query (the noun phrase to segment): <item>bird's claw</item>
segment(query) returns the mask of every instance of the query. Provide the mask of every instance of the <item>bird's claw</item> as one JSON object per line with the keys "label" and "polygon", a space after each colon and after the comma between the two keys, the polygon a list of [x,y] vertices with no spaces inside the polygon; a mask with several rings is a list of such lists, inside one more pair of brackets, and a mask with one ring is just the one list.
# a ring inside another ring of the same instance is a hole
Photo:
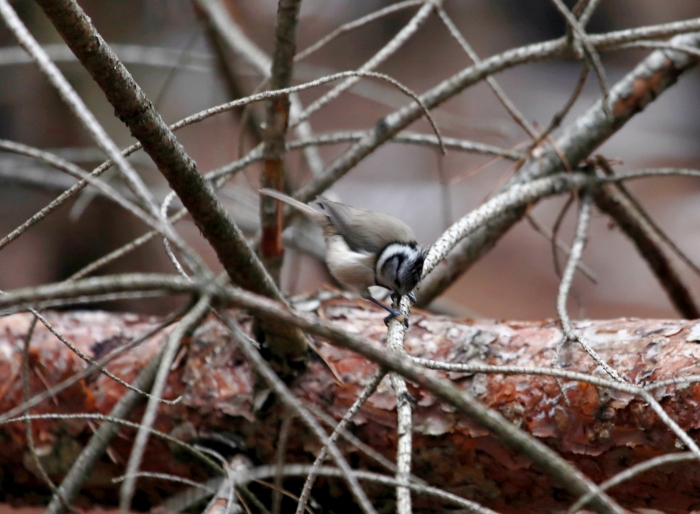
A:
{"label": "bird's claw", "polygon": [[387,327],[388,327],[389,323],[392,319],[395,319],[403,323],[404,327],[409,328],[408,317],[397,311],[394,313],[390,314],[384,318],[384,322]]}

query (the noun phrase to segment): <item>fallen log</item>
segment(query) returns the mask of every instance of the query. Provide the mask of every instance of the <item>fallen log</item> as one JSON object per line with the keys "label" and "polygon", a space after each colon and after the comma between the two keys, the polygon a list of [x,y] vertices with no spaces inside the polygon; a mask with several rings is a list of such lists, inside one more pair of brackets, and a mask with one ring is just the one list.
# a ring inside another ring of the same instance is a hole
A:
{"label": "fallen log", "polygon": [[[425,371],[446,377],[564,456],[597,484],[651,457],[684,451],[684,445],[646,402],[632,394],[578,380],[526,374],[446,372]],[[164,399],[183,398],[177,405],[162,405],[154,428],[183,440],[208,443],[224,454],[237,451],[246,454],[256,465],[273,463],[284,410],[275,402],[217,320],[209,317],[183,345],[170,375]],[[571,507],[574,500],[556,480],[474,423],[415,387],[408,388],[414,402],[413,474],[429,483],[502,512],[534,512]],[[565,344],[556,360],[562,333],[556,323],[455,320],[416,311],[412,316],[406,347],[410,356],[449,362],[509,366],[548,367],[608,378],[575,342]],[[693,321],[618,319],[578,322],[574,327],[629,384],[641,385],[700,374],[700,325]],[[312,358],[307,371],[292,383],[294,393],[305,402],[339,420],[378,367],[363,358],[319,340],[318,352],[324,359]],[[611,489],[609,494],[627,508],[691,511],[700,508],[700,467],[687,460],[656,467]],[[161,320],[137,315],[96,312],[48,312],[45,317],[61,335],[90,357],[98,359],[150,330]],[[28,452],[23,421],[0,425],[0,489],[6,501],[29,503],[46,499],[36,493],[46,489]],[[59,481],[101,421],[81,419],[33,419],[32,431],[41,461],[53,479]],[[86,368],[86,363],[39,323],[29,343],[30,398]],[[108,413],[127,389],[102,373],[94,373],[29,410],[31,414]],[[0,415],[22,404],[22,354],[32,314],[17,314],[0,319]],[[396,452],[396,401],[387,379],[356,416],[350,432],[390,460]],[[136,430],[124,426],[85,483],[78,505],[115,504],[118,495],[111,479],[123,473]],[[337,298],[305,305],[323,317],[381,343],[386,334],[381,313],[360,301]],[[685,381],[651,390],[665,412],[694,439],[700,423],[700,384]],[[142,469],[205,482],[212,474],[209,469],[159,437],[151,437]],[[130,383],[164,343],[166,330],[113,361],[106,369]],[[320,449],[319,443],[300,421],[291,422],[286,462],[309,464]],[[149,508],[183,487],[179,484],[144,478],[138,480],[137,508]],[[354,468],[386,472],[352,445],[345,442],[340,446]],[[342,480],[318,482],[321,498],[349,498]],[[393,501],[393,489],[373,485],[367,489],[376,506]],[[416,498],[415,510],[442,510],[442,504]],[[298,494],[299,479],[284,484]],[[237,314],[245,326],[250,322],[243,314]],[[142,410],[130,418],[137,423]]]}

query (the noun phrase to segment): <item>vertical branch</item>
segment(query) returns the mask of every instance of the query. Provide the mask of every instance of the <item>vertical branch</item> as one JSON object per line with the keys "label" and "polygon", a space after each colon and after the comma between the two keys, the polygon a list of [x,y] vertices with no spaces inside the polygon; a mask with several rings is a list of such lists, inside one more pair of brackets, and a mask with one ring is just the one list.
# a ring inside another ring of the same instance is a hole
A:
{"label": "vertical branch", "polygon": [[[203,14],[209,27],[217,36],[217,40],[235,55],[247,62],[263,76],[266,83],[271,71],[271,59],[252,41],[248,37],[222,4],[220,0],[193,0],[199,12]],[[313,146],[308,146],[303,149],[305,158],[313,176],[319,175],[323,170],[324,165],[317,148]],[[314,134],[311,125],[308,121],[297,125],[294,129],[296,134],[299,139],[309,138]],[[294,118],[302,112],[303,108],[297,94],[290,94],[290,115]],[[228,60],[224,62],[228,69]]]}
{"label": "vertical branch", "polygon": [[[284,186],[285,172],[285,138],[289,122],[290,99],[288,95],[281,95],[270,100],[267,105],[266,121],[263,152],[264,156],[264,164],[261,180],[261,187],[282,191]],[[272,90],[287,88],[291,85],[294,57],[296,50],[296,31],[301,0],[279,0],[275,34],[275,48],[273,53],[270,85]],[[283,215],[281,203],[273,198],[262,197],[260,203],[260,215],[262,232],[261,247],[262,260],[275,281],[279,283],[284,251],[282,243]]]}
{"label": "vertical branch", "polygon": [[587,237],[592,207],[592,197],[589,191],[583,190],[581,195],[577,226],[568,261],[563,273],[557,298],[557,312],[564,335],[568,341],[577,341],[600,367],[606,371],[612,378],[620,382],[625,382],[614,369],[608,365],[588,343],[585,339],[581,337],[573,330],[566,306],[577,264],[581,258]]}
{"label": "vertical branch", "polygon": [[[406,484],[410,481],[412,462],[412,399],[408,391],[406,381],[402,375],[392,372],[390,378],[396,399],[397,421],[396,481],[402,484]],[[394,319],[389,325],[387,337],[387,352],[401,356],[405,356],[404,344],[407,333],[406,326]],[[412,510],[411,491],[406,485],[396,486],[397,508],[397,514],[411,514]],[[394,302],[394,308],[399,308],[407,320],[411,304],[409,297],[405,296]]]}

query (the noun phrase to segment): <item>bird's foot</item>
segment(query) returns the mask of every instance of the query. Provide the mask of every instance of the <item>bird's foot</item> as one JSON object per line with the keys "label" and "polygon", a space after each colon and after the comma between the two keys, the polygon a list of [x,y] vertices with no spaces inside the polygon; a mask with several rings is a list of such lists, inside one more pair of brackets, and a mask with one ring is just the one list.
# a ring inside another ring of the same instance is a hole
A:
{"label": "bird's foot", "polygon": [[397,311],[394,311],[394,312],[385,317],[384,320],[385,325],[388,327],[389,323],[392,319],[395,319],[403,323],[404,327],[409,328],[408,317]]}
{"label": "bird's foot", "polygon": [[368,299],[372,302],[384,309],[391,314],[384,318],[384,322],[387,326],[392,319],[396,319],[404,324],[405,327],[408,328],[408,321],[407,317],[399,311],[393,308],[386,305],[381,302],[370,296]]}

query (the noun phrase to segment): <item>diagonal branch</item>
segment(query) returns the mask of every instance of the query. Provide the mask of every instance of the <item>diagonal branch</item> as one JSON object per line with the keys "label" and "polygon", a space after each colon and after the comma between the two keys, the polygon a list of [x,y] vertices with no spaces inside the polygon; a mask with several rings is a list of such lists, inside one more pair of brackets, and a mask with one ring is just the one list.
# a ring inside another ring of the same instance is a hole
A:
{"label": "diagonal branch", "polygon": [[[651,54],[611,89],[609,99],[612,118],[606,115],[603,101],[599,100],[586,112],[568,126],[553,145],[574,167],[618,130],[675,82],[682,74],[696,65],[699,58],[687,54],[659,52]],[[525,208],[512,210],[495,220],[483,226],[458,244],[432,275],[422,282],[418,297],[418,305],[425,306],[446,289],[473,264],[493,247],[500,238],[525,215]],[[565,168],[560,156],[555,149],[550,149],[537,158],[532,158],[525,163],[506,187],[560,171]],[[694,33],[673,37],[673,43],[696,47],[700,46],[700,34]],[[596,36],[591,36],[591,41],[595,43]]]}
{"label": "diagonal branch", "polygon": [[[271,60],[245,33],[232,17],[219,0],[193,0],[206,18],[209,25],[226,48],[250,64],[267,80],[271,70]],[[305,148],[304,155],[308,165],[314,176],[320,174],[323,169],[323,162],[316,148]],[[313,135],[311,124],[307,121],[293,128],[298,138],[307,138]],[[290,113],[292,117],[302,112],[303,107],[296,93],[289,96],[291,102]]]}
{"label": "diagonal branch", "polygon": [[[233,283],[263,295],[283,301],[282,295],[248,244],[240,231],[218,200],[213,189],[198,171],[194,160],[189,156],[148,100],[146,96],[100,35],[84,12],[74,0],[36,0],[73,52],[103,91],[114,108],[116,114],[129,128],[133,136],[138,139],[189,212],[199,229],[212,246]],[[306,342],[301,332],[282,326],[264,326],[272,351],[285,366],[291,361],[302,361],[306,355]]]}
{"label": "diagonal branch", "polygon": [[[687,319],[696,319],[700,316],[700,312],[690,291],[681,278],[680,274],[664,251],[664,242],[654,228],[638,210],[633,203],[623,192],[616,190],[614,184],[597,189],[594,195],[594,199],[598,208],[611,217],[620,228],[635,245],[640,255],[644,258],[679,314]],[[599,158],[600,163],[605,159]]]}
{"label": "diagonal branch", "polygon": [[154,380],[151,394],[136,437],[126,471],[127,477],[122,486],[120,496],[120,511],[126,512],[130,510],[136,483],[135,477],[129,475],[137,472],[141,464],[147,442],[158,411],[159,401],[164,391],[171,367],[183,338],[197,326],[210,307],[211,295],[205,294],[183,318],[177,326],[170,334],[166,345],[163,351]]}

